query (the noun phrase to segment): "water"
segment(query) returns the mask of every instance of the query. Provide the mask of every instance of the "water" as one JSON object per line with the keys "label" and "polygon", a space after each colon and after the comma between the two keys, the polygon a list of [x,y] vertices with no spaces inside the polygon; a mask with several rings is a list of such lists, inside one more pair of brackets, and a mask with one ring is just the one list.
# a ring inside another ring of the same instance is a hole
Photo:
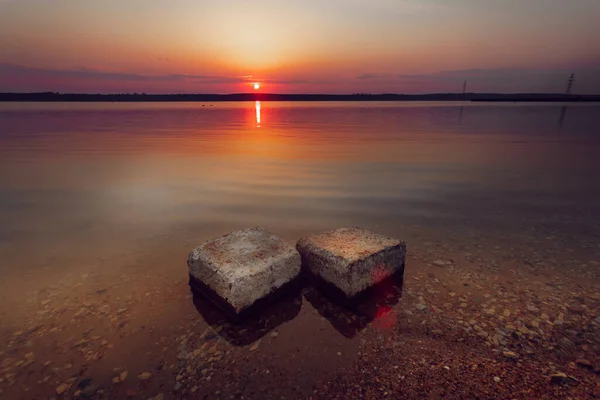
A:
{"label": "water", "polygon": [[[109,289],[114,293],[107,306],[123,301],[130,305],[148,301],[154,306],[131,311],[131,329],[149,323],[166,327],[168,319],[191,312],[192,306],[185,289],[187,252],[204,240],[241,228],[259,224],[293,243],[304,234],[337,227],[359,226],[406,240],[415,265],[439,254],[431,248],[433,242],[452,252],[475,247],[490,255],[508,249],[520,257],[538,259],[540,254],[565,255],[590,274],[596,274],[600,234],[600,104],[567,105],[545,104],[437,103],[261,103],[230,103],[0,104],[0,275],[2,330],[7,333],[40,319],[39,301],[51,291],[53,302],[70,311]],[[55,325],[66,326],[71,320],[50,310]],[[502,273],[498,255],[488,276],[495,279]],[[163,317],[151,314],[163,309]],[[515,269],[527,268],[522,262]]]}
{"label": "water", "polygon": [[535,104],[517,105],[458,105],[451,103],[270,103],[180,104],[7,104],[0,105],[0,240],[3,262],[0,273],[47,263],[46,257],[66,258],[73,247],[102,251],[103,242],[123,242],[130,251],[140,244],[130,243],[161,236],[171,241],[202,239],[238,227],[261,225],[292,237],[302,232],[352,225],[369,227],[390,234],[407,236],[433,228],[441,237],[462,231],[480,234],[532,232],[541,229],[568,229],[562,234],[598,238],[600,191],[597,181],[600,170],[600,120],[597,105],[570,105],[563,126],[559,128],[560,106]]}

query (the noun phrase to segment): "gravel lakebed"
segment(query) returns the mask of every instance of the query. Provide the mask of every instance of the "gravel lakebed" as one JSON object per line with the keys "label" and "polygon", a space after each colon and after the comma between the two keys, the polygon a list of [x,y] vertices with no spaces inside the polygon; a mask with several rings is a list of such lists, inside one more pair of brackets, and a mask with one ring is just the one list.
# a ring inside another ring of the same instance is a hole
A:
{"label": "gravel lakebed", "polygon": [[[179,266],[181,274],[173,274],[173,268],[149,272],[135,264],[130,268],[97,268],[82,274],[70,272],[57,278],[49,270],[34,290],[23,291],[17,280],[2,282],[0,373],[0,399],[174,399],[320,399],[381,398],[434,399],[493,398],[508,399],[561,398],[583,399],[600,397],[600,313],[599,248],[589,244],[574,249],[549,237],[535,243],[516,246],[509,242],[457,241],[407,241],[408,251],[403,285],[388,283],[356,309],[346,309],[329,300],[319,289],[309,286],[287,296],[246,322],[232,323],[202,298],[194,298],[189,288],[184,263]],[[172,255],[166,254],[155,263],[166,264]]]}

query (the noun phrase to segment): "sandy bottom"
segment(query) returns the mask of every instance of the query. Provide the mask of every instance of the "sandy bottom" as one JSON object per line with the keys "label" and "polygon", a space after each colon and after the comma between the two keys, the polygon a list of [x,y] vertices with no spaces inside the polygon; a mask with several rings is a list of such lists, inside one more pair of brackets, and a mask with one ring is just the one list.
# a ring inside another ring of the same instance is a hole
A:
{"label": "sandy bottom", "polygon": [[160,256],[140,264],[133,255],[107,261],[105,268],[86,269],[83,274],[67,267],[60,275],[52,268],[17,274],[1,283],[0,399],[90,398],[186,399],[414,398],[582,398],[600,397],[600,291],[598,247],[571,248],[541,237],[537,243],[462,241],[409,241],[404,285],[388,282],[355,309],[345,309],[327,299],[319,289],[309,286],[278,301],[244,323],[232,324],[206,300],[191,295],[184,262],[190,248],[173,246]]}

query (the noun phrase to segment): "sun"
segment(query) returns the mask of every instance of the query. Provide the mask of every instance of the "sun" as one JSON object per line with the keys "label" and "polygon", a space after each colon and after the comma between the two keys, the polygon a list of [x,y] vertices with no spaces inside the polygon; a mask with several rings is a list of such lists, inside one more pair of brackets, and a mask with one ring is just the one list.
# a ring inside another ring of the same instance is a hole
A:
{"label": "sun", "polygon": [[260,88],[260,84],[258,83],[254,83],[254,84],[253,86],[255,90],[261,89]]}

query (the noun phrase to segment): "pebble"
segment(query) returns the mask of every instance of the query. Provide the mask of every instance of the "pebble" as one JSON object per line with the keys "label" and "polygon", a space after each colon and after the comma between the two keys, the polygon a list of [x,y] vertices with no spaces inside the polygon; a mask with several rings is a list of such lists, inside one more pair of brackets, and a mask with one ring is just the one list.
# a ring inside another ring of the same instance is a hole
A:
{"label": "pebble", "polygon": [[274,338],[278,336],[280,334],[276,331],[272,332],[271,331],[270,337]]}
{"label": "pebble", "polygon": [[148,380],[152,375],[152,374],[148,372],[144,372],[140,374],[139,373],[138,378],[141,380]]}
{"label": "pebble", "polygon": [[250,348],[249,351],[254,352],[252,351],[256,351],[259,348],[260,344],[260,340],[259,340],[253,344]]}
{"label": "pebble", "polygon": [[568,378],[566,374],[559,372],[551,375],[550,379],[552,384],[559,384],[561,385],[566,383]]}
{"label": "pebble", "polygon": [[510,351],[504,351],[503,354],[506,357],[510,359],[515,360],[519,359],[519,355],[517,353]]}
{"label": "pebble", "polygon": [[531,327],[538,328],[539,326],[540,325],[538,320],[534,319],[535,320],[530,321],[530,325]]}
{"label": "pebble", "polygon": [[124,381],[127,377],[128,375],[128,371],[124,371],[120,373],[119,378],[120,381]]}
{"label": "pebble", "polygon": [[56,391],[57,395],[60,395],[64,393],[69,389],[69,385],[64,383],[60,385],[56,388]]}
{"label": "pebble", "polygon": [[441,260],[435,260],[433,263],[433,265],[440,267],[442,267],[446,266],[446,262],[445,262]]}
{"label": "pebble", "polygon": [[493,378],[494,382],[499,383],[501,380],[501,378],[497,376],[496,376]]}
{"label": "pebble", "polygon": [[415,307],[417,310],[421,311],[427,308],[427,306],[426,305],[422,303],[418,303]]}
{"label": "pebble", "polygon": [[519,331],[520,333],[525,335],[529,333],[529,328],[528,330],[525,326],[521,326],[517,329],[518,333]]}
{"label": "pebble", "polygon": [[536,313],[540,311],[539,308],[532,304],[528,304],[530,305],[527,305],[526,309],[531,312]]}

